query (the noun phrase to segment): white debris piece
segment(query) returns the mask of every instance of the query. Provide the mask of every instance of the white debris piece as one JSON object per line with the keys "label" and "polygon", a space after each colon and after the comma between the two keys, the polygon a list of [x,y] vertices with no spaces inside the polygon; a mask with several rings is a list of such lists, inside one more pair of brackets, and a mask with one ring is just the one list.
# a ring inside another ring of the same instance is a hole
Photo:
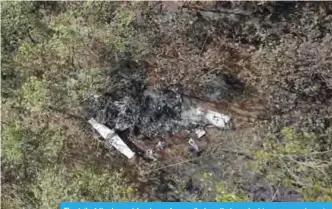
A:
{"label": "white debris piece", "polygon": [[197,152],[199,152],[199,148],[197,144],[194,140],[190,138],[188,142],[189,145]]}
{"label": "white debris piece", "polygon": [[202,129],[196,129],[195,132],[198,138],[199,138],[203,137],[206,133],[206,131]]}
{"label": "white debris piece", "polygon": [[146,150],[146,154],[145,152],[147,158],[151,159],[152,160],[156,161],[157,159],[154,155],[154,153],[152,149],[150,149]]}
{"label": "white debris piece", "polygon": [[158,142],[156,146],[157,149],[160,150],[165,149],[167,147],[167,143],[166,142],[158,141]]}
{"label": "white debris piece", "polygon": [[230,121],[231,118],[229,116],[221,114],[217,112],[211,110],[207,110],[207,111],[204,117],[213,125],[220,128],[226,128],[226,126]]}
{"label": "white debris piece", "polygon": [[115,132],[104,125],[100,123],[99,123],[93,118],[91,118],[88,122],[92,125],[94,129],[96,129],[101,136],[105,139],[106,139],[110,136],[111,138],[112,136],[114,133]]}
{"label": "white debris piece", "polygon": [[227,124],[230,122],[231,118],[228,116],[215,111],[214,111],[200,107],[189,107],[188,110],[183,111],[181,117],[182,115],[182,119],[195,123],[199,123],[203,122],[208,123],[215,126],[219,128],[223,128],[223,129],[227,128]]}
{"label": "white debris piece", "polygon": [[104,125],[100,123],[99,123],[93,118],[91,118],[88,122],[92,125],[94,129],[98,131],[98,132],[104,139],[109,141],[112,146],[114,146],[114,147],[128,158],[131,159],[135,154],[124,142],[115,132]]}

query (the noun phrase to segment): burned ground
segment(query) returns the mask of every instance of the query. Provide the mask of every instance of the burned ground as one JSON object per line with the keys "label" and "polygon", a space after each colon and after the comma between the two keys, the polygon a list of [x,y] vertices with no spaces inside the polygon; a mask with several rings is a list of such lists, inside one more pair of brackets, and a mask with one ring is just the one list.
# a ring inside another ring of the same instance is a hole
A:
{"label": "burned ground", "polygon": [[160,136],[165,136],[167,132],[173,133],[188,129],[198,128],[209,124],[199,124],[200,121],[192,122],[183,118],[186,113],[187,117],[190,106],[195,104],[191,100],[197,98],[210,102],[230,101],[234,95],[239,94],[243,91],[243,86],[236,80],[228,75],[215,75],[201,84],[196,90],[198,94],[192,97],[182,91],[188,87],[177,85],[176,91],[170,87],[166,86],[157,87],[148,85],[147,65],[143,66],[132,60],[123,60],[116,70],[109,72],[105,72],[105,76],[108,76],[107,83],[108,88],[104,91],[103,95],[97,95],[85,104],[86,117],[95,117],[110,128],[122,131],[130,129],[131,137],[136,137],[141,134],[147,137]]}

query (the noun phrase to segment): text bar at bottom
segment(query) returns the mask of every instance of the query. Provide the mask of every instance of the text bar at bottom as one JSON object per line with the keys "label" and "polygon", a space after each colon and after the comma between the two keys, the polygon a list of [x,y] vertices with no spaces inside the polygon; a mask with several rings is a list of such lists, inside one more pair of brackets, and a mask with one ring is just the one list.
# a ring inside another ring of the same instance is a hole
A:
{"label": "text bar at bottom", "polygon": [[61,202],[60,209],[332,209],[332,202],[235,202],[237,203],[225,202]]}

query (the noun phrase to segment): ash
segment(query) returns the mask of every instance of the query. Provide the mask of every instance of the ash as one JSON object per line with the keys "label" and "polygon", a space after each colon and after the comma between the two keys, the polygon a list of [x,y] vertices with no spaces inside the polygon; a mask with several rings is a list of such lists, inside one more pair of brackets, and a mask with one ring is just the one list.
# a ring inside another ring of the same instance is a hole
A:
{"label": "ash", "polygon": [[196,125],[188,123],[182,121],[181,114],[183,110],[183,99],[180,94],[171,91],[163,90],[144,90],[139,94],[133,97],[134,96],[127,95],[122,98],[115,100],[111,97],[106,98],[106,102],[105,109],[100,116],[106,121],[106,125],[113,129],[122,131],[129,129],[131,134],[137,135],[140,134],[150,137],[157,136],[162,136],[169,132],[176,132],[182,129],[194,128]]}
{"label": "ash", "polygon": [[97,118],[99,122],[103,123],[110,128],[120,131],[129,131],[129,137],[136,137],[142,135],[147,137],[164,136],[170,133],[175,133],[184,130],[191,130],[198,127],[206,125],[204,121],[185,119],[183,117],[183,113],[189,110],[189,104],[180,93],[167,89],[153,89],[148,87],[147,82],[147,73],[144,65],[131,61],[122,61],[116,70],[112,71],[108,71],[108,83],[109,89],[95,101],[89,103],[86,109],[89,114]]}

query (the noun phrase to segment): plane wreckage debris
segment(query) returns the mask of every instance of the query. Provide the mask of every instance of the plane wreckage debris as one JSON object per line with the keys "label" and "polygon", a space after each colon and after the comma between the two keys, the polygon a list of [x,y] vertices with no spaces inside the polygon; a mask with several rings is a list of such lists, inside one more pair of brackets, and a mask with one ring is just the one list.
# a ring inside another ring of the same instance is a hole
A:
{"label": "plane wreckage debris", "polygon": [[113,146],[119,151],[123,154],[128,158],[131,159],[135,154],[125,143],[116,133],[115,135],[115,131],[110,129],[104,125],[99,123],[93,118],[92,118],[88,121],[93,127],[107,142],[108,143]]}
{"label": "plane wreckage debris", "polygon": [[168,148],[168,143],[160,141],[155,143],[152,148],[147,148],[140,146],[138,142],[146,142],[156,137],[163,138],[181,131],[186,130],[196,134],[196,136],[185,139],[188,147],[198,152],[200,149],[195,140],[205,136],[204,126],[211,125],[221,129],[229,129],[231,118],[228,116],[211,109],[203,107],[196,103],[189,97],[170,89],[156,89],[147,85],[148,76],[144,68],[136,62],[130,61],[126,61],[115,70],[109,73],[109,87],[103,95],[94,98],[86,107],[86,112],[90,118],[89,122],[99,133],[106,141],[130,159],[135,155],[135,152],[140,152],[154,160],[153,153],[155,149],[160,150]]}

